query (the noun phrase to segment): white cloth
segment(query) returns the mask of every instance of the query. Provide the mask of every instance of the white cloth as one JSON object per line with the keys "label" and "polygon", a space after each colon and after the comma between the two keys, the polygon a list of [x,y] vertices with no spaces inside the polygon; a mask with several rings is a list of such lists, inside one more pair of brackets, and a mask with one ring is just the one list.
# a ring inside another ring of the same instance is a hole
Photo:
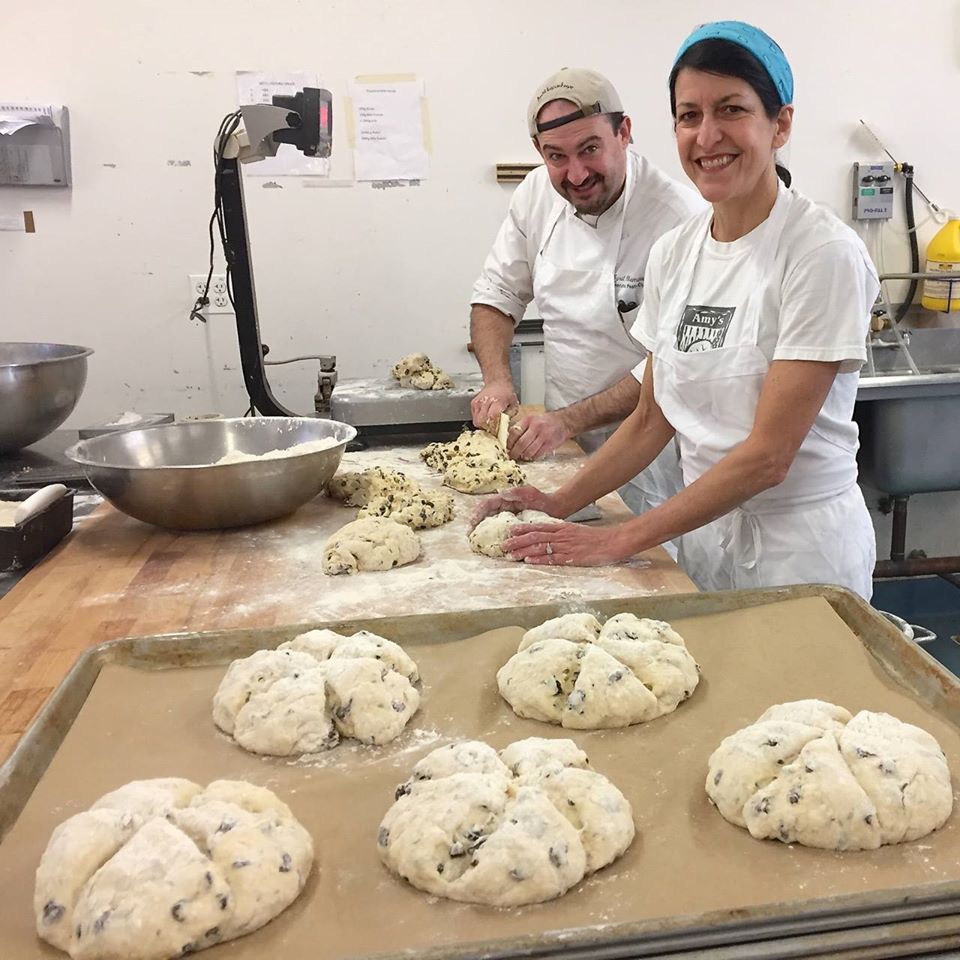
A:
{"label": "white cloth", "polygon": [[[617,202],[597,218],[583,218],[552,188],[546,168],[540,167],[529,174],[515,193],[508,213],[473,290],[471,302],[492,306],[519,322],[527,306],[535,297],[544,322],[546,409],[558,409],[597,393],[616,383],[642,360],[644,352],[627,332],[643,297],[644,273],[650,249],[657,238],[703,208],[703,201],[692,191],[666,177],[643,158],[629,150],[625,188]],[[670,445],[658,459],[656,467],[635,479],[631,508],[658,505],[678,490],[681,482],[675,453]],[[587,450],[594,450],[614,428],[606,428],[578,438]]]}
{"label": "white cloth", "polygon": [[[682,538],[681,554],[686,572],[705,590],[759,579],[753,586],[822,581],[824,574],[869,599],[875,543],[873,529],[856,482],[857,427],[852,421],[859,366],[863,363],[870,310],[879,288],[875,270],[860,239],[834,215],[782,186],[769,218],[748,235],[729,245],[710,239],[711,211],[665,235],[655,246],[648,265],[646,298],[632,332],[655,356],[655,399],[677,434],[685,483],[693,483],[750,434],[763,382],[771,362],[778,359],[841,361],[841,371],[782,483],[757,495],[726,517]],[[845,527],[843,533],[828,537],[821,519],[826,516]]]}

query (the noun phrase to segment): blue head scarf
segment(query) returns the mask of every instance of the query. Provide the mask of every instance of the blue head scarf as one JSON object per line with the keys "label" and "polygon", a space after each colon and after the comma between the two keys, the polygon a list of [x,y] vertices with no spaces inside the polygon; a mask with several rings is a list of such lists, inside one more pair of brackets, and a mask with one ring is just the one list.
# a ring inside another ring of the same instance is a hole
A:
{"label": "blue head scarf", "polygon": [[782,50],[776,42],[764,32],[758,28],[740,21],[720,21],[700,26],[691,33],[683,43],[675,58],[674,66],[688,49],[698,42],[711,39],[720,39],[732,42],[744,48],[756,57],[770,77],[780,97],[782,105],[792,104],[794,95],[794,83],[791,68]]}

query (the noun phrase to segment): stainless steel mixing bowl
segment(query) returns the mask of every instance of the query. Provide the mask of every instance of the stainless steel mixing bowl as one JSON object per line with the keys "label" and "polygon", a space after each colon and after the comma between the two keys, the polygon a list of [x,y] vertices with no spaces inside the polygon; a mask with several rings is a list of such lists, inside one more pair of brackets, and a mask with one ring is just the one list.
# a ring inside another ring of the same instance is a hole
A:
{"label": "stainless steel mixing bowl", "polygon": [[[91,484],[124,513],[157,526],[183,530],[228,528],[253,524],[289,514],[319,493],[337,469],[346,444],[357,434],[352,426],[327,419],[280,417],[190,421],[84,439],[66,451],[66,455],[83,466]],[[320,451],[277,458],[216,465],[217,460],[231,453],[261,454],[332,436],[338,444]]]}
{"label": "stainless steel mixing bowl", "polygon": [[86,382],[88,357],[94,351],[82,346],[48,343],[0,342],[0,454],[9,453],[28,446],[55,430],[72,412]]}

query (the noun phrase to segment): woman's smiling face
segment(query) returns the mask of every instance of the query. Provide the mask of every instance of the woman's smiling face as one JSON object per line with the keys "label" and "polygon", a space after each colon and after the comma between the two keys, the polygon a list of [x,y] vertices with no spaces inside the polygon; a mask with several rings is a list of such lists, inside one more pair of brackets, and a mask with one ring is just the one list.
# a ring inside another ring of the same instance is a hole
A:
{"label": "woman's smiling face", "polygon": [[676,105],[675,128],[679,157],[685,172],[705,199],[713,203],[749,199],[774,170],[774,153],[788,140],[792,119],[792,106],[782,107],[777,117],[769,118],[758,95],[746,81],[735,77],[719,75],[685,67],[677,75],[674,88]]}

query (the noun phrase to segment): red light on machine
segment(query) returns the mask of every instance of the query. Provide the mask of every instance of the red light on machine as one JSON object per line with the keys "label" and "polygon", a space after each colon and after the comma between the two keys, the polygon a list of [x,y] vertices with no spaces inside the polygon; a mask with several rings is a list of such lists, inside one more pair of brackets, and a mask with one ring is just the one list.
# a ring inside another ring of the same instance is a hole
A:
{"label": "red light on machine", "polygon": [[328,130],[330,125],[329,122],[329,105],[325,100],[320,102],[319,116],[320,130]]}

